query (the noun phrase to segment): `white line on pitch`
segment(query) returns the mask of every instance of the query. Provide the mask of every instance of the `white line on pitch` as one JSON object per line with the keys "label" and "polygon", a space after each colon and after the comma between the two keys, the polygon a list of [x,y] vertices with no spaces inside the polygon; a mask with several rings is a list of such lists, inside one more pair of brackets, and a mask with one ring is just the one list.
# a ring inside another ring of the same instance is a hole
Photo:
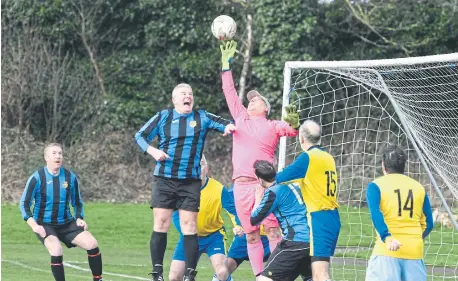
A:
{"label": "white line on pitch", "polygon": [[[127,264],[123,263],[119,264],[118,263],[114,264],[107,263],[103,263],[104,267],[105,265],[110,266],[123,266],[140,267],[151,267],[151,265],[145,264]],[[67,261],[67,263],[74,264],[88,264],[88,262],[86,261]]]}
{"label": "white line on pitch", "polygon": [[[123,274],[112,273],[108,272],[103,272],[103,276],[108,275],[114,276],[127,278],[131,279],[142,280],[150,281],[152,279],[140,277],[127,275]],[[79,266],[73,265],[67,262],[63,262],[65,266],[84,271],[90,272],[90,270]]]}
{"label": "white line on pitch", "polygon": [[[4,262],[15,265],[34,271],[49,273],[51,274],[51,270],[45,270],[40,268],[32,267],[23,263],[17,261],[11,260],[2,259],[1,261]],[[82,275],[68,274],[64,274],[67,276],[79,277],[82,279],[86,279],[86,276]],[[105,280],[108,281],[110,280]]]}

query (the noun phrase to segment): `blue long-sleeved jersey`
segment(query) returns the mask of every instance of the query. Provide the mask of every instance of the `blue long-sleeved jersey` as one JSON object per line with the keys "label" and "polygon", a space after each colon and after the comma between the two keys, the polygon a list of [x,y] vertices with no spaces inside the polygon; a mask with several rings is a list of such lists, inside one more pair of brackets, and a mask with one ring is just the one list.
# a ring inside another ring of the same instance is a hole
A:
{"label": "blue long-sleeved jersey", "polygon": [[281,226],[283,234],[283,238],[286,240],[298,242],[310,242],[309,233],[310,231],[307,222],[307,209],[304,203],[299,186],[295,182],[287,185],[279,184],[274,185],[267,189],[266,189],[263,197],[258,207],[253,210],[250,219],[252,225],[259,225],[271,212],[275,215]]}
{"label": "blue long-sleeved jersey", "polygon": [[[69,222],[74,219],[70,211],[69,204],[71,203],[75,214],[75,218],[84,218],[84,205],[82,200],[76,175],[70,171],[62,167],[60,169],[59,174],[55,176],[50,173],[46,167],[36,170],[28,180],[21,198],[19,206],[23,218],[26,222],[32,216],[38,224],[44,224],[42,223],[57,225],[63,224]],[[30,209],[34,200],[33,214]]]}
{"label": "blue long-sleeved jersey", "polygon": [[224,132],[225,126],[231,122],[202,110],[196,110],[188,114],[181,114],[172,108],[167,110],[162,110],[149,120],[135,135],[135,141],[145,153],[150,143],[157,135],[159,144],[158,148],[167,154],[172,158],[157,162],[154,172],[154,176],[161,176],[169,178],[184,179],[191,178],[200,179],[200,161],[204,146],[205,138],[209,130],[215,130],[220,132]]}

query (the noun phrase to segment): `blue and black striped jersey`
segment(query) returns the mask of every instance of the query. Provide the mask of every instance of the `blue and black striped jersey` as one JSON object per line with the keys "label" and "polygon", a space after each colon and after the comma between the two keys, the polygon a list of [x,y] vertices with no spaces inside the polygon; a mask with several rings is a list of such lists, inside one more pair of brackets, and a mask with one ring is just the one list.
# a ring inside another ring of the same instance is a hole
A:
{"label": "blue and black striped jersey", "polygon": [[150,143],[157,135],[159,144],[158,148],[167,154],[172,158],[157,162],[154,172],[154,176],[159,176],[178,179],[186,179],[190,178],[199,179],[201,174],[200,165],[200,161],[204,146],[205,139],[209,130],[215,130],[223,133],[226,125],[231,122],[202,110],[196,110],[188,114],[181,114],[173,109],[162,110],[149,120],[135,135],[135,141],[145,153]]}
{"label": "blue and black striped jersey", "polygon": [[[62,167],[60,169],[59,174],[55,176],[50,173],[46,167],[36,170],[28,180],[21,198],[19,206],[23,218],[26,222],[32,216],[38,224],[51,224],[58,225],[67,223],[76,218],[84,219],[84,205],[80,193],[78,181],[76,175],[70,171]],[[72,216],[69,206],[70,202],[74,210],[75,216]],[[32,204],[32,200],[34,205],[32,214],[30,209]]]}
{"label": "blue and black striped jersey", "polygon": [[302,197],[299,185],[295,183],[290,184],[276,184],[265,190],[264,195],[258,207],[252,210],[250,221],[252,225],[259,225],[271,212],[275,215],[282,229],[283,235],[283,239],[291,241],[310,243],[310,232],[307,219],[307,209]]}

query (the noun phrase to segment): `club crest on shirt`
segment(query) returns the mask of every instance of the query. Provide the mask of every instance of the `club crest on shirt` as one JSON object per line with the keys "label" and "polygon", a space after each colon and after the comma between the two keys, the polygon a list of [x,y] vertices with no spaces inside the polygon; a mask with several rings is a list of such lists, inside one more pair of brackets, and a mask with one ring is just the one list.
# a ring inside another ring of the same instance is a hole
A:
{"label": "club crest on shirt", "polygon": [[197,123],[196,121],[190,121],[190,123],[189,123],[191,127],[194,127],[192,128],[196,127]]}
{"label": "club crest on shirt", "polygon": [[68,188],[68,183],[69,182],[65,181],[62,183],[62,187],[64,188]]}

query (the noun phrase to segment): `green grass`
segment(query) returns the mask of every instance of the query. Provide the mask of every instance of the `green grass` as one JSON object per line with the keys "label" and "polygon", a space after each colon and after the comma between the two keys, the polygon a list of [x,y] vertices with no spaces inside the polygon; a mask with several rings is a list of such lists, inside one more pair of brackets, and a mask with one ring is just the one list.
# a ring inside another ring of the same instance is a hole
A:
{"label": "green grass", "polygon": [[[103,256],[105,281],[134,280],[143,280],[110,275],[106,273],[121,274],[144,278],[148,278],[147,274],[151,271],[149,251],[149,241],[152,229],[152,213],[147,204],[110,204],[90,203],[85,206],[86,219],[90,231],[97,239]],[[1,245],[2,255],[1,280],[13,281],[22,280],[31,280],[54,281],[49,268],[49,256],[46,250],[36,238],[26,223],[22,221],[17,205],[2,205],[2,241]],[[369,257],[375,234],[366,210],[362,210],[342,207],[341,211],[342,229],[339,244],[340,252],[336,255],[345,258],[345,265],[340,262],[333,263],[333,279],[338,280],[364,280],[365,268],[364,264],[356,263],[354,258],[362,258],[363,262]],[[450,230],[440,229],[435,229],[426,245],[426,264],[451,266],[456,269],[458,258],[458,235]],[[68,262],[83,269],[88,269],[86,254],[82,249],[68,249],[64,247],[64,261]],[[208,257],[204,256],[200,261],[198,268],[198,281],[210,281],[213,273]],[[165,258],[165,272],[168,272],[170,262],[177,238],[177,234],[173,227],[169,233],[167,250]],[[67,266],[65,270],[68,280],[91,280],[91,273]],[[233,274],[234,280],[254,280],[249,263],[245,263]],[[342,249],[354,249],[346,246],[353,246],[366,247],[359,250],[342,252]],[[232,240],[231,226],[227,224],[228,234],[228,241]],[[455,280],[453,279],[431,278],[428,280]]]}

